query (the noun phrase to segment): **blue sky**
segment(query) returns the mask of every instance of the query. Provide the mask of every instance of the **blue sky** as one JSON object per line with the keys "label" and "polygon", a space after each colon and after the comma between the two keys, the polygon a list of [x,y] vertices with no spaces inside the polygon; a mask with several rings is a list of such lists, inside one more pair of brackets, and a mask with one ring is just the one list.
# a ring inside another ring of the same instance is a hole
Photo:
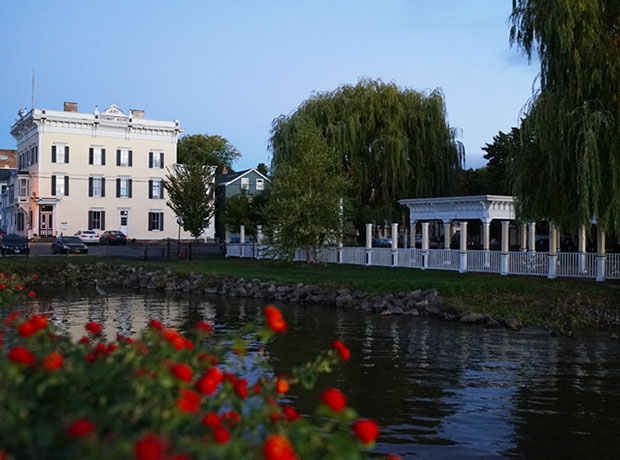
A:
{"label": "blue sky", "polygon": [[378,78],[421,91],[440,88],[444,91],[450,124],[461,130],[468,168],[484,165],[481,148],[500,130],[506,131],[518,123],[519,114],[530,96],[538,68],[517,51],[509,48],[507,19],[510,12],[511,0],[458,0],[304,1],[300,0],[210,1],[16,1],[0,0],[1,85],[0,90],[0,148],[14,148],[16,144],[8,132],[20,107],[30,107],[32,68],[36,73],[35,107],[62,110],[63,101],[78,101],[80,111],[91,112],[96,104],[102,109],[114,103],[126,111],[131,108],[144,109],[148,118],[180,121],[186,133],[222,134],[244,155],[234,166],[239,170],[269,160],[268,141],[272,119],[292,111],[314,91],[329,91],[345,83],[356,83],[360,77]]}

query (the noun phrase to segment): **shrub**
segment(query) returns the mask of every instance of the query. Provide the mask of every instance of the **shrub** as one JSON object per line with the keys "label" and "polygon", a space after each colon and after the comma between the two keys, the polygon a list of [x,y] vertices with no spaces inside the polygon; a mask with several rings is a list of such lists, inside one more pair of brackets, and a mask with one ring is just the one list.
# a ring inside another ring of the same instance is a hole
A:
{"label": "shrub", "polygon": [[267,324],[260,328],[250,325],[237,333],[215,338],[210,324],[201,321],[185,336],[154,319],[136,339],[119,334],[113,342],[104,341],[98,323],[87,323],[84,338],[75,343],[60,333],[45,316],[12,314],[7,317],[0,332],[2,352],[0,356],[0,459],[96,459],[179,460],[220,458],[243,459],[362,459],[364,448],[372,446],[379,432],[373,420],[360,419],[337,389],[328,389],[314,415],[302,416],[291,406],[282,403],[291,386],[313,387],[320,373],[328,372],[350,355],[345,345],[338,341],[310,362],[291,371],[291,375],[274,375],[262,346],[275,335],[285,333],[286,325],[280,310],[271,306],[266,309]]}

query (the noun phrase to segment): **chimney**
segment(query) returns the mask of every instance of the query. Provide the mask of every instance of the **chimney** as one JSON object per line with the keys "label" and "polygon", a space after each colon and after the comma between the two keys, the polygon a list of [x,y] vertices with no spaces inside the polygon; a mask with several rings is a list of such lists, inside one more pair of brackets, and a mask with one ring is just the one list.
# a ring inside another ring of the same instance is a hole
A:
{"label": "chimney", "polygon": [[67,112],[77,112],[78,110],[78,104],[74,102],[64,102],[64,111]]}
{"label": "chimney", "polygon": [[144,110],[131,109],[130,112],[132,118],[137,119],[143,119],[145,118],[145,114]]}
{"label": "chimney", "polygon": [[225,166],[222,171],[223,176],[224,175],[227,175],[228,174],[228,170]]}

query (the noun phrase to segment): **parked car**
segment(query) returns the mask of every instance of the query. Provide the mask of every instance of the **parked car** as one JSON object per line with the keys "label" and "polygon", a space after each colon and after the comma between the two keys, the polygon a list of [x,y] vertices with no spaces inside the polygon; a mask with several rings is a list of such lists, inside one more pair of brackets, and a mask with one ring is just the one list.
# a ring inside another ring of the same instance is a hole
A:
{"label": "parked car", "polygon": [[88,247],[84,244],[80,238],[73,236],[74,237],[69,236],[69,237],[62,236],[52,243],[52,254],[88,254]]}
{"label": "parked car", "polygon": [[391,247],[391,240],[386,238],[373,238],[372,241],[372,246],[375,247],[379,248],[384,247]]}
{"label": "parked car", "polygon": [[6,254],[29,254],[30,250],[27,239],[15,234],[11,234],[2,236],[2,241],[0,245],[0,249],[3,256]]}
{"label": "parked car", "polygon": [[115,245],[119,244],[122,245],[126,245],[127,241],[126,235],[120,231],[105,231],[100,235],[99,240],[100,244],[111,245]]}
{"label": "parked car", "polygon": [[96,231],[92,230],[80,230],[74,235],[79,238],[80,238],[81,241],[85,243],[99,243],[100,239],[100,238]]}
{"label": "parked car", "polygon": [[6,232],[5,229],[1,228],[0,229],[0,237],[4,236],[5,234],[6,236]]}

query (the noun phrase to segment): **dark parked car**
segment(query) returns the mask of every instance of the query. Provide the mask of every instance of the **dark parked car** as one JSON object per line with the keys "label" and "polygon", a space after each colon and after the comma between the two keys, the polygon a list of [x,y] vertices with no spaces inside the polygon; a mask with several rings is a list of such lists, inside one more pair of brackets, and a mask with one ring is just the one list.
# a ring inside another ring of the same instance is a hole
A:
{"label": "dark parked car", "polygon": [[379,248],[383,247],[386,248],[391,247],[391,240],[386,238],[373,238],[372,241],[372,246],[375,247]]}
{"label": "dark parked car", "polygon": [[27,239],[15,234],[3,235],[1,239],[0,249],[3,256],[6,254],[29,254],[30,250]]}
{"label": "dark parked car", "polygon": [[88,254],[88,247],[82,242],[80,238],[76,237],[63,237],[59,237],[59,238],[52,243],[52,252],[55,254]]}
{"label": "dark parked car", "polygon": [[120,231],[105,231],[100,235],[99,242],[102,245],[113,245],[117,244],[126,245],[127,241],[127,236]]}

